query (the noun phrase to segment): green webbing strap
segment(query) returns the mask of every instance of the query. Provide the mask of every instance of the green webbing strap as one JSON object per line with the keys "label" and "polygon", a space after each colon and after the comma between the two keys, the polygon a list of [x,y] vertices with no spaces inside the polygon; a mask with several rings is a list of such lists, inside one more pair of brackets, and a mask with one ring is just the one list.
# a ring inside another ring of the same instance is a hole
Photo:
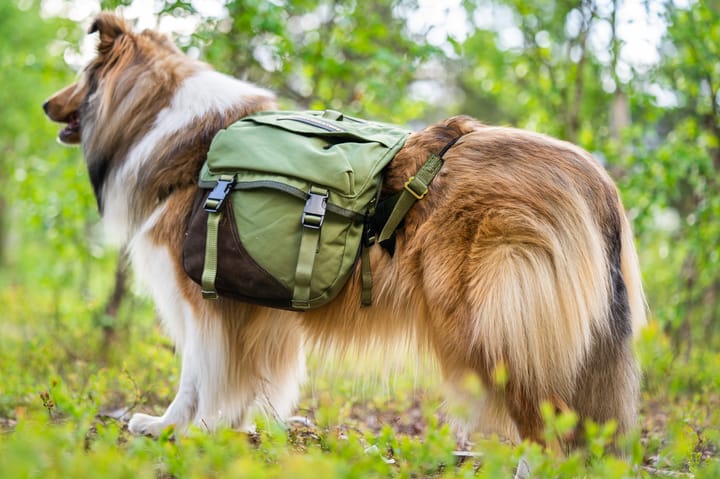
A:
{"label": "green webbing strap", "polygon": [[361,252],[361,272],[362,282],[361,305],[364,306],[372,306],[372,274],[370,262],[369,247],[363,245]]}
{"label": "green webbing strap", "polygon": [[372,305],[372,289],[373,287],[372,274],[369,251],[371,246],[376,242],[376,234],[372,222],[377,210],[377,206],[381,192],[379,187],[375,198],[371,201],[365,218],[365,222],[363,230],[360,255],[361,257],[361,279],[362,283],[361,298],[361,306],[366,307]]}
{"label": "green webbing strap", "polygon": [[222,216],[220,209],[228,196],[235,182],[234,175],[221,175],[212,191],[209,194],[203,207],[208,214],[204,264],[201,278],[202,294],[203,298],[208,299],[217,299],[218,295],[215,284],[217,274],[218,256],[218,231]]}
{"label": "green webbing strap", "polygon": [[301,221],[302,225],[301,241],[295,275],[295,281],[292,304],[295,309],[308,309],[311,292],[311,280],[320,237],[321,230],[327,205],[328,190],[314,186],[309,191]]}
{"label": "green webbing strap", "polygon": [[215,286],[215,281],[217,273],[217,245],[219,224],[222,218],[222,212],[209,212],[208,216],[205,255],[203,272],[201,277],[202,293],[203,298],[208,299],[217,299],[218,295]]}
{"label": "green webbing strap", "polygon": [[382,242],[390,238],[405,216],[412,206],[426,195],[428,191],[428,186],[440,170],[443,164],[442,156],[432,153],[416,174],[407,181],[392,211],[379,236],[378,241]]}

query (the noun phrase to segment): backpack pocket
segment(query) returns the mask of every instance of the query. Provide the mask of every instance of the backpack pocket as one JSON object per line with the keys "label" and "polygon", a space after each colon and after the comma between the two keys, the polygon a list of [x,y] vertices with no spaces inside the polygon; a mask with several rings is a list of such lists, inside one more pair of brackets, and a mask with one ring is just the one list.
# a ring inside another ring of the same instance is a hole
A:
{"label": "backpack pocket", "polygon": [[[255,261],[244,245],[238,233],[233,202],[229,202],[218,228],[218,256],[222,258],[217,265],[216,289],[219,294],[271,307],[291,308],[292,290]],[[183,246],[183,265],[186,272],[196,283],[201,284],[205,258],[208,213],[203,207],[210,192],[209,190],[200,190],[196,196],[188,230]]]}

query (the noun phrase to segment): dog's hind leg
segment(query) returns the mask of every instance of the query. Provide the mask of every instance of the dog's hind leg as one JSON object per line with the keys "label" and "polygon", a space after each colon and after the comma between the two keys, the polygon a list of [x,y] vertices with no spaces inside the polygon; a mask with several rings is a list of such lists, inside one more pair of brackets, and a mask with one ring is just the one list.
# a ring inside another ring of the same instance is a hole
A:
{"label": "dog's hind leg", "polygon": [[571,405],[578,413],[580,421],[573,442],[577,447],[584,443],[584,422],[588,419],[600,424],[613,420],[617,422],[617,432],[621,434],[627,432],[637,423],[637,406],[639,393],[640,375],[639,368],[633,354],[629,337],[620,344],[599,344],[589,356],[579,378],[576,392]]}
{"label": "dog's hind leg", "polygon": [[600,424],[615,419],[620,434],[625,433],[636,424],[640,382],[639,366],[632,350],[632,334],[633,320],[625,283],[618,266],[614,265],[611,275],[612,286],[612,296],[608,319],[610,326],[609,331],[595,332],[596,339],[585,360],[579,375],[572,406],[578,412],[580,422],[574,443],[581,445],[584,440],[583,422],[588,419]]}
{"label": "dog's hind leg", "polygon": [[483,380],[479,378],[475,372],[468,370],[461,374],[444,372],[444,384],[446,392],[446,402],[447,410],[450,415],[450,421],[458,443],[461,447],[466,445],[471,441],[472,433],[478,433],[486,435],[496,434],[515,443],[520,443],[517,429],[507,410],[503,396],[492,388],[486,386]]}

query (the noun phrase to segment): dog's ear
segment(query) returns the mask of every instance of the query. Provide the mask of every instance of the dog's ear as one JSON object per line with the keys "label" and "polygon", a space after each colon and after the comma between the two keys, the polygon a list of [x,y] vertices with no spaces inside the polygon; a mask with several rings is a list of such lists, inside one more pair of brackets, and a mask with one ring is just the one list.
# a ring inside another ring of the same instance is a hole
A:
{"label": "dog's ear", "polygon": [[123,19],[110,12],[103,12],[98,15],[88,31],[89,34],[99,32],[100,41],[98,45],[98,50],[101,54],[107,52],[113,45],[116,39],[121,36],[130,32],[129,27]]}

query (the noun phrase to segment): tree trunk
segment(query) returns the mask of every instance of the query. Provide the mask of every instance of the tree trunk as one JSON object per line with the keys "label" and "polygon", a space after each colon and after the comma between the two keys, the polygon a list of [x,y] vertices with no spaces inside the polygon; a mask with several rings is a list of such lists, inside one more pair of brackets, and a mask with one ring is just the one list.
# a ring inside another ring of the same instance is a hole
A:
{"label": "tree trunk", "polygon": [[106,350],[114,341],[116,333],[116,323],[117,315],[123,300],[127,292],[127,253],[123,250],[119,255],[115,273],[115,283],[113,291],[106,303],[103,313],[102,332],[103,330],[103,344]]}

